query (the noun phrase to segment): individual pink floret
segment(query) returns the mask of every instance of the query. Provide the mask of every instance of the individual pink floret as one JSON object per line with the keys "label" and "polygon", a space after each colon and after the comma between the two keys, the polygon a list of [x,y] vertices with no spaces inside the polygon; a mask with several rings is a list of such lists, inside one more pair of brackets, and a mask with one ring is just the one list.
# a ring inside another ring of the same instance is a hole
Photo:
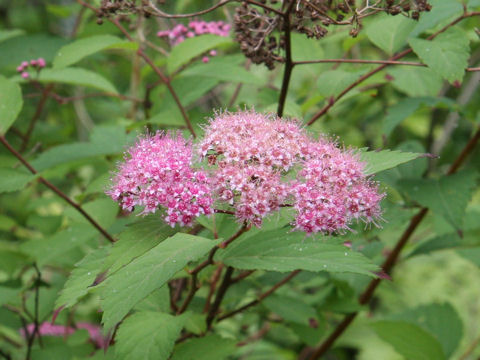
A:
{"label": "individual pink floret", "polygon": [[205,56],[202,58],[202,62],[204,63],[208,63],[210,60],[211,59],[207,56]]}
{"label": "individual pink floret", "polygon": [[24,79],[28,79],[30,76],[28,72],[25,71],[21,73],[21,77]]}
{"label": "individual pink floret", "polygon": [[212,213],[212,203],[211,190],[205,173],[192,168],[192,145],[179,136],[158,132],[154,135],[148,135],[140,139],[136,145],[129,149],[124,162],[120,165],[119,170],[113,180],[113,186],[106,192],[126,210],[131,211],[137,206],[145,207],[141,214],[154,213],[160,208],[164,209],[164,220],[173,227],[177,224],[184,226],[191,226],[195,218],[201,215],[208,215]]}

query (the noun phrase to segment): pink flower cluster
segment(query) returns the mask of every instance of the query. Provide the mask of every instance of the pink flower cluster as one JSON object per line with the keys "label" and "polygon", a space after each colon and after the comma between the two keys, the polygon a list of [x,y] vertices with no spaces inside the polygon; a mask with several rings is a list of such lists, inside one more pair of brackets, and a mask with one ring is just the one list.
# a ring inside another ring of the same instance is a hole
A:
{"label": "pink flower cluster", "polygon": [[[107,344],[107,340],[102,335],[100,326],[94,324],[88,323],[77,323],[75,328],[62,325],[55,325],[48,322],[43,322],[38,329],[38,333],[42,336],[62,336],[62,337],[73,334],[76,330],[80,329],[84,329],[88,331],[89,335],[91,341],[95,343],[98,348],[106,348]],[[29,335],[33,335],[35,328],[35,324],[28,324],[27,327],[27,331]],[[20,329],[21,336],[26,336],[24,329]]]}
{"label": "pink flower cluster", "polygon": [[173,227],[177,224],[184,226],[190,226],[195,218],[201,215],[208,215],[213,213],[211,191],[206,173],[192,169],[192,144],[184,140],[179,136],[157,132],[154,136],[149,135],[140,139],[136,145],[130,149],[124,163],[120,165],[119,171],[113,180],[114,185],[107,192],[113,200],[118,201],[125,210],[131,211],[137,206],[144,206],[143,214],[156,212],[159,207],[165,208],[164,220]]}
{"label": "pink flower cluster", "polygon": [[249,111],[245,112],[220,114],[213,119],[205,130],[205,136],[199,147],[201,155],[208,158],[211,164],[218,163],[218,170],[213,172],[212,181],[215,189],[221,200],[228,201],[235,209],[235,215],[239,220],[251,222],[259,227],[264,217],[280,208],[278,207],[286,202],[289,194],[289,185],[282,180],[282,172],[288,171],[299,159],[304,149],[303,144],[309,139],[301,130],[299,123]]}
{"label": "pink flower cluster", "polygon": [[364,175],[364,165],[353,152],[340,149],[335,142],[322,138],[315,140],[309,136],[299,122],[257,113],[253,111],[217,114],[205,128],[205,134],[197,149],[200,158],[206,160],[204,172],[192,168],[193,146],[178,136],[159,134],[143,138],[131,149],[114,180],[114,185],[107,193],[125,209],[131,210],[136,206],[144,206],[143,213],[155,212],[159,207],[166,208],[165,221],[171,225],[192,225],[196,217],[213,213],[214,198],[218,203],[233,207],[235,217],[240,221],[260,226],[265,217],[283,206],[292,206],[296,212],[294,227],[309,234],[318,232],[328,234],[347,231],[353,221],[361,220],[372,224],[381,215],[380,202],[385,195],[379,193],[377,184]]}
{"label": "pink flower cluster", "polygon": [[[212,34],[228,38],[231,26],[223,21],[215,21],[209,22],[194,20],[189,22],[188,27],[187,27],[182,24],[178,24],[171,29],[157,32],[157,37],[167,37],[169,40],[171,45],[175,46],[189,38],[206,34]],[[202,62],[207,63],[210,61],[209,56],[202,56]],[[217,55],[216,50],[211,50],[208,54],[213,57]]]}
{"label": "pink flower cluster", "polygon": [[[252,111],[235,113],[218,114],[205,129],[205,137],[200,144],[200,154],[212,164],[218,164],[218,169],[212,172],[212,181],[219,200],[228,201],[235,209],[235,216],[240,220],[260,226],[265,216],[288,204],[293,206],[297,212],[294,228],[309,233],[331,233],[345,231],[353,220],[361,220],[372,223],[381,213],[379,203],[384,195],[378,193],[377,184],[369,180],[364,174],[364,164],[351,152],[340,150],[335,143],[322,138],[316,141],[309,137],[303,128],[295,121],[280,119],[275,116],[259,114]],[[288,172],[293,169],[297,170],[296,178],[288,180]]]}
{"label": "pink flower cluster", "polygon": [[25,70],[29,68],[30,67],[34,68],[38,70],[39,70],[45,67],[46,65],[46,61],[42,58],[39,58],[35,60],[35,59],[28,61],[23,61],[16,69],[18,73],[20,73],[22,78],[26,79],[30,77],[30,75],[28,71]]}
{"label": "pink flower cluster", "polygon": [[378,185],[364,176],[364,165],[354,153],[340,150],[334,143],[323,140],[311,143],[311,156],[302,163],[302,167],[297,176],[297,181],[292,183],[292,194],[294,199],[294,207],[297,212],[295,223],[295,228],[310,233],[326,233],[343,232],[349,229],[349,224],[354,220],[362,220],[367,223],[374,222],[381,215],[380,202],[385,195],[378,193]]}
{"label": "pink flower cluster", "polygon": [[197,36],[207,34],[211,34],[225,37],[229,36],[231,26],[223,21],[216,21],[208,22],[195,20],[189,22],[188,27],[184,26],[183,24],[179,24],[168,30],[156,32],[158,37],[168,37],[172,46],[177,45],[187,39]]}

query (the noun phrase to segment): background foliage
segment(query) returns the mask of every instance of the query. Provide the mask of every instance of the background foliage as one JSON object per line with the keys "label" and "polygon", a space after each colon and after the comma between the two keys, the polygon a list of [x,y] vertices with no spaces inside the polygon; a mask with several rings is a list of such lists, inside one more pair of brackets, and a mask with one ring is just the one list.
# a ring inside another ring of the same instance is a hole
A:
{"label": "background foliage", "polygon": [[[281,94],[284,66],[279,63],[273,71],[245,59],[233,37],[199,36],[172,47],[154,34],[186,21],[128,14],[99,21],[92,10],[75,1],[0,0],[0,219],[0,356],[6,359],[251,359],[308,359],[342,321],[356,319],[327,351],[327,359],[476,359],[480,355],[478,318],[480,311],[480,200],[478,188],[479,151],[474,148],[480,118],[479,71],[478,0],[431,0],[432,10],[421,14],[419,20],[379,13],[364,19],[357,37],[349,36],[350,27],[330,26],[328,35],[318,41],[292,32],[292,61],[325,61],[321,63],[294,65],[283,114],[304,120],[313,134],[337,135],[344,146],[386,150],[365,152],[362,156],[388,196],[383,202],[384,220],[381,228],[355,227],[356,232],[337,237],[308,237],[287,231],[291,216],[286,208],[266,222],[262,229],[243,233],[227,248],[208,254],[240,229],[227,213],[200,219],[194,229],[170,229],[155,216],[141,217],[125,214],[103,193],[126,146],[147,129],[178,129],[188,138],[192,131],[202,134],[202,124],[219,109],[254,108],[258,111],[276,112]],[[196,12],[216,3],[212,1],[176,0],[158,6],[170,13]],[[218,282],[217,293],[222,290],[220,272],[233,276],[216,314],[208,312],[210,282]],[[21,62],[43,57],[48,66],[25,81],[16,71]],[[204,20],[232,21],[233,9],[239,4],[234,2],[200,17]],[[391,60],[405,51],[401,60],[426,66],[347,63],[337,59]],[[25,329],[42,332],[44,322],[62,326],[56,336],[25,336]],[[391,252],[414,223],[414,233],[406,236],[398,262]],[[193,276],[188,272],[209,259],[223,266],[207,266]],[[200,59],[213,48],[219,53],[204,64]],[[380,285],[374,295],[363,293],[369,284]],[[379,267],[386,258],[394,260],[381,273]],[[100,1],[90,2],[97,9]]]}

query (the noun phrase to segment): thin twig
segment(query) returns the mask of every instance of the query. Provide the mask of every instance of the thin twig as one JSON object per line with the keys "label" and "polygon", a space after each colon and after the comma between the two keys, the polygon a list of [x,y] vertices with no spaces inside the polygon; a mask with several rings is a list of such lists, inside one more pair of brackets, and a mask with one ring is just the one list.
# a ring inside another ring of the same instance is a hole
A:
{"label": "thin twig", "polygon": [[[187,127],[192,135],[193,138],[196,138],[196,134],[191,123],[184,106],[182,104],[176,92],[171,84],[171,80],[167,77],[146,53],[140,48],[137,50],[137,54],[148,64],[161,80],[165,85],[171,94],[173,98],[183,117]],[[125,36],[130,42],[136,42],[133,38],[128,32],[120,23],[117,18],[108,18],[108,20],[118,28]],[[83,6],[88,8],[98,14],[99,10],[95,7],[89,4],[82,0],[77,0],[78,3]]]}
{"label": "thin twig", "polygon": [[213,264],[213,259],[215,254],[220,248],[224,249],[225,248],[232,242],[244,233],[250,229],[250,226],[245,223],[244,223],[240,229],[233,235],[228,240],[224,241],[217,245],[211,250],[207,259],[201,263],[196,267],[192,270],[188,272],[191,274],[196,274],[202,270],[204,268],[211,264]]}
{"label": "thin twig", "polygon": [[[44,178],[38,175],[38,181],[46,186],[63,199],[70,205],[73,207],[82,215],[103,235],[112,243],[116,241],[105,229],[84,210],[79,204],[75,202],[71,199],[64,193],[54,185]],[[0,136],[0,142],[34,175],[39,174],[26,159],[16,150],[10,145],[4,136]]]}
{"label": "thin twig", "polygon": [[278,102],[277,114],[279,117],[283,116],[284,109],[288,92],[291,75],[295,64],[293,63],[292,54],[291,39],[290,18],[290,14],[295,4],[296,0],[290,0],[290,3],[286,11],[283,15],[284,19],[285,52],[286,51],[284,72],[280,94]]}
{"label": "thin twig", "polygon": [[[349,85],[338,95],[330,100],[325,106],[312,116],[312,117],[307,123],[307,125],[311,125],[317,120],[324,115],[342,98],[349,92],[358,85],[364,81],[382,70],[388,66],[389,64],[382,63],[381,65],[363,75],[358,79]],[[461,21],[467,18],[480,15],[480,12],[467,12],[462,15],[451,22],[435,33],[426,38],[428,40],[432,40],[440,34],[444,32]],[[409,48],[391,57],[388,61],[396,61],[405,56],[411,53],[413,50]]]}
{"label": "thin twig", "polygon": [[190,290],[184,302],[180,308],[177,312],[177,315],[182,314],[188,307],[195,294],[200,287],[197,283],[197,274],[192,274],[191,279]]}
{"label": "thin twig", "polygon": [[223,279],[216,296],[215,300],[208,313],[206,321],[207,329],[210,329],[222,301],[230,285],[230,281],[234,270],[232,266],[228,266]]}
{"label": "thin twig", "polygon": [[220,264],[213,274],[210,281],[210,287],[205,304],[203,311],[203,313],[208,313],[211,304],[211,300],[216,289],[216,286],[221,275],[223,268],[223,264]]}
{"label": "thin twig", "polygon": [[[401,252],[413,233],[424,218],[428,212],[428,208],[422,208],[410,221],[408,228],[404,232],[398,241],[395,247],[384,262],[381,269],[386,273],[389,274],[394,266]],[[355,312],[348,315],[339,323],[331,334],[324,340],[320,346],[313,351],[310,360],[318,359],[328,351],[340,335],[344,332],[357,316],[358,312]],[[475,147],[480,139],[480,127],[469,141],[449,169],[447,175],[455,173]],[[379,277],[371,281],[366,289],[359,298],[359,303],[363,305],[368,303],[371,299],[375,291],[381,280]]]}
{"label": "thin twig", "polygon": [[[184,14],[169,14],[162,11],[155,6],[151,0],[143,0],[143,4],[149,7],[151,11],[150,10],[149,14],[157,17],[173,19],[180,18],[189,18],[194,17],[208,13],[231,2],[238,1],[240,0],[224,0],[211,7],[194,13]],[[282,15],[282,12],[276,9],[269,6],[253,0],[241,0],[248,3],[254,5],[261,7],[269,11],[271,11],[279,15]]]}
{"label": "thin twig", "polygon": [[54,84],[49,84],[42,92],[41,97],[36,108],[36,110],[31,120],[30,121],[29,126],[24,136],[23,141],[20,148],[20,152],[22,152],[26,149],[37,120],[39,119],[43,111],[44,106],[49,96],[50,91],[54,88]]}
{"label": "thin twig", "polygon": [[273,286],[268,290],[260,295],[254,300],[241,307],[237,309],[220,316],[217,321],[221,321],[225,319],[233,316],[248,309],[249,308],[258,304],[277,290],[282,286],[287,283],[301,272],[301,270],[295,270],[279,282]]}

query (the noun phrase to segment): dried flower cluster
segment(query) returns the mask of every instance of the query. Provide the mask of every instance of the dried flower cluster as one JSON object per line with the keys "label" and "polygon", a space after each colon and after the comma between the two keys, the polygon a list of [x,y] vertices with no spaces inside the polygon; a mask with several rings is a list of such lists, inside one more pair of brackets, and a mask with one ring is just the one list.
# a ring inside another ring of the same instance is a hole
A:
{"label": "dried flower cluster", "polygon": [[39,71],[46,66],[46,60],[42,58],[37,58],[39,59],[35,59],[28,61],[23,61],[16,69],[18,73],[20,73],[21,77],[25,79],[31,78],[30,77],[30,73],[26,70],[30,67],[38,71]]}
{"label": "dried flower cluster", "polygon": [[[264,0],[260,2],[266,7],[261,7],[244,2],[236,9],[234,21],[235,36],[240,45],[242,52],[256,64],[264,64],[270,69],[274,69],[275,63],[285,61],[282,54],[285,49],[285,30],[298,32],[304,34],[308,37],[319,39],[327,35],[329,26],[339,25],[350,26],[350,36],[356,37],[362,26],[362,19],[379,12],[384,12],[391,15],[403,14],[417,21],[421,12],[430,11],[431,7],[427,0],[414,0],[410,1],[398,0],[392,0],[362,1],[361,7],[356,0],[302,0],[291,2],[283,2],[280,8],[278,0]],[[289,11],[288,17],[275,12],[270,9],[280,10],[285,14]]]}
{"label": "dried flower cluster", "polygon": [[109,195],[125,209],[132,210],[134,206],[145,206],[143,213],[154,212],[159,206],[166,209],[165,220],[171,225],[191,225],[195,217],[213,212],[213,201],[232,209],[237,219],[260,227],[264,218],[284,206],[292,206],[296,211],[295,228],[308,233],[329,233],[344,232],[354,220],[361,220],[367,223],[374,223],[381,213],[379,204],[384,195],[378,192],[378,185],[364,175],[364,165],[353,152],[339,149],[334,142],[323,138],[315,140],[308,135],[299,122],[257,113],[252,110],[234,113],[221,113],[211,119],[205,130],[205,135],[198,145],[197,151],[200,158],[206,162],[205,172],[192,169],[192,146],[179,137],[159,134],[143,138],[131,149],[125,162],[121,165]]}

